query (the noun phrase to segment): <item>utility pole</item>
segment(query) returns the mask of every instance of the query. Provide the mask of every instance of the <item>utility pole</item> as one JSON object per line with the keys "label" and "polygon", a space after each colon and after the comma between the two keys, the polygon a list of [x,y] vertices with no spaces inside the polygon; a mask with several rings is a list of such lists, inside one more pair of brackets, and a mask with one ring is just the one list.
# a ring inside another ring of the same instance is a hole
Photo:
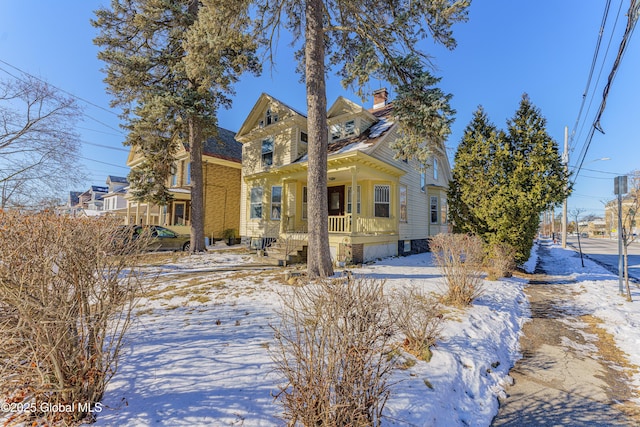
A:
{"label": "utility pole", "polygon": [[[567,217],[568,201],[566,197],[563,202],[562,225],[562,248],[566,248],[567,242]],[[568,128],[569,127],[565,126],[564,133],[564,143],[563,162],[565,167],[565,171],[569,170],[568,169],[569,158],[568,147]]]}

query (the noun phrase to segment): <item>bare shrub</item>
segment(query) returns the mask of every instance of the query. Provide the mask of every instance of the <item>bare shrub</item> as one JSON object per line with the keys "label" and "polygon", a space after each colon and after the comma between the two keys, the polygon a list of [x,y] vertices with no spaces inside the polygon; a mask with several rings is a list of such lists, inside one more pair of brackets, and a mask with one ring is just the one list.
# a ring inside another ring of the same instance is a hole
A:
{"label": "bare shrub", "polygon": [[437,297],[426,293],[416,288],[401,289],[396,296],[395,300],[394,309],[397,313],[395,317],[398,329],[405,336],[403,347],[406,351],[420,359],[425,361],[429,361],[431,357],[431,348],[440,337],[441,328],[444,317],[443,312]]}
{"label": "bare shrub", "polygon": [[457,306],[469,306],[473,300],[482,294],[482,279],[483,242],[478,236],[463,234],[440,234],[431,238],[430,245],[435,262],[443,272],[446,288],[446,293],[443,299],[445,303]]}
{"label": "bare shrub", "polygon": [[514,247],[507,243],[501,242],[498,242],[487,245],[486,250],[485,262],[484,262],[486,271],[487,271],[489,280],[496,280],[501,277],[511,277],[516,267],[515,259],[516,251]]}
{"label": "bare shrub", "polygon": [[393,322],[389,315],[389,302],[383,292],[383,281],[349,277],[320,280],[315,283],[291,289],[291,294],[283,297],[283,307],[280,324],[274,327],[276,345],[270,349],[277,370],[287,380],[277,397],[284,406],[284,418],[292,425],[317,426],[379,426],[383,408],[390,394],[389,376],[394,365],[394,357],[388,357],[390,340],[393,334]]}
{"label": "bare shrub", "polygon": [[24,215],[12,212],[0,213],[0,336],[0,398],[21,410],[12,411],[10,421],[37,424],[73,424],[100,409],[100,402],[107,384],[116,371],[124,334],[129,326],[139,282],[132,266],[131,258],[145,241],[115,238],[119,229],[114,220],[62,217],[46,214]]}

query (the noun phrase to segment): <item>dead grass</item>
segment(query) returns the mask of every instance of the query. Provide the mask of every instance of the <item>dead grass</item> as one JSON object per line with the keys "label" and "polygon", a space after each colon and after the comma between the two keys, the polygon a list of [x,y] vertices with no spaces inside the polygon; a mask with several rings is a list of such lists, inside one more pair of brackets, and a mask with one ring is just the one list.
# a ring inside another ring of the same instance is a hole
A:
{"label": "dead grass", "polygon": [[613,335],[600,326],[604,322],[600,319],[591,315],[584,315],[579,318],[588,325],[586,331],[597,336],[598,340],[594,343],[597,347],[598,351],[604,362],[608,364],[618,371],[622,377],[622,381],[616,381],[616,384],[610,384],[621,397],[622,395],[624,400],[613,405],[618,409],[632,418],[640,424],[640,407],[629,400],[640,397],[640,392],[629,386],[634,375],[640,373],[640,368],[629,361],[628,355],[617,347]]}
{"label": "dead grass", "polygon": [[211,299],[209,296],[205,295],[198,295],[190,298],[189,301],[200,302],[198,303],[204,304],[212,300]]}

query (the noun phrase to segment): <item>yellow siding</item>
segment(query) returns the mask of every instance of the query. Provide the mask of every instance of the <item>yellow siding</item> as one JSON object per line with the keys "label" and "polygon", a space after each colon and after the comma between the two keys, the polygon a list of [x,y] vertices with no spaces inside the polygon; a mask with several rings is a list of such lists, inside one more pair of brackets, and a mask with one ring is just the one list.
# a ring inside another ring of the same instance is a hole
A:
{"label": "yellow siding", "polygon": [[[429,220],[428,216],[429,210],[428,198],[426,192],[421,190],[421,174],[415,161],[404,162],[395,159],[395,151],[390,147],[390,143],[398,136],[395,130],[387,139],[380,144],[372,155],[377,158],[393,165],[405,171],[405,175],[401,176],[398,183],[407,187],[407,223],[399,223],[399,239],[402,240],[427,238],[429,234]],[[398,203],[398,194],[396,193],[393,199]],[[399,216],[399,205],[397,215]]]}
{"label": "yellow siding", "polygon": [[212,236],[216,239],[221,238],[225,229],[234,229],[238,235],[240,227],[240,207],[241,195],[240,176],[241,170],[220,165],[209,163],[205,165],[205,192],[204,196],[205,202],[205,233],[208,237]]}

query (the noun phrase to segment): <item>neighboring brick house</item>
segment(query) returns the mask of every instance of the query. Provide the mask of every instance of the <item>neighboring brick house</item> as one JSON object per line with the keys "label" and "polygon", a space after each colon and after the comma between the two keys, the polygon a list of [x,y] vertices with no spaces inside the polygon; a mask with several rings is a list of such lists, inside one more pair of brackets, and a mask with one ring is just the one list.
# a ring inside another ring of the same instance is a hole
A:
{"label": "neighboring brick house", "polygon": [[[206,237],[213,240],[222,238],[225,230],[232,229],[238,234],[240,223],[240,191],[242,151],[241,144],[234,139],[234,132],[218,127],[218,135],[206,141],[203,148],[204,206],[204,229]],[[163,225],[180,233],[189,233],[191,222],[191,191],[189,154],[183,146],[176,155],[173,171],[168,183],[173,200],[167,206],[160,206],[144,202],[137,203],[131,196],[127,194],[127,202],[125,224],[148,224]],[[126,164],[133,169],[144,159],[132,147]]]}
{"label": "neighboring brick house", "polygon": [[[329,240],[332,257],[335,261],[362,262],[377,258],[418,252],[427,250],[429,236],[448,231],[446,194],[451,175],[449,163],[443,145],[431,158],[426,168],[420,168],[416,162],[395,160],[391,144],[398,136],[398,129],[392,118],[392,104],[387,104],[387,90],[375,92],[374,109],[368,110],[342,97],[338,98],[327,113],[329,129],[328,164],[328,182]],[[307,227],[307,120],[306,116],[269,95],[262,93],[235,138],[243,144],[241,224],[240,233],[245,242],[257,248],[274,242],[274,252],[286,242],[295,241],[296,252],[304,253]],[[288,247],[285,259],[292,251]]]}

